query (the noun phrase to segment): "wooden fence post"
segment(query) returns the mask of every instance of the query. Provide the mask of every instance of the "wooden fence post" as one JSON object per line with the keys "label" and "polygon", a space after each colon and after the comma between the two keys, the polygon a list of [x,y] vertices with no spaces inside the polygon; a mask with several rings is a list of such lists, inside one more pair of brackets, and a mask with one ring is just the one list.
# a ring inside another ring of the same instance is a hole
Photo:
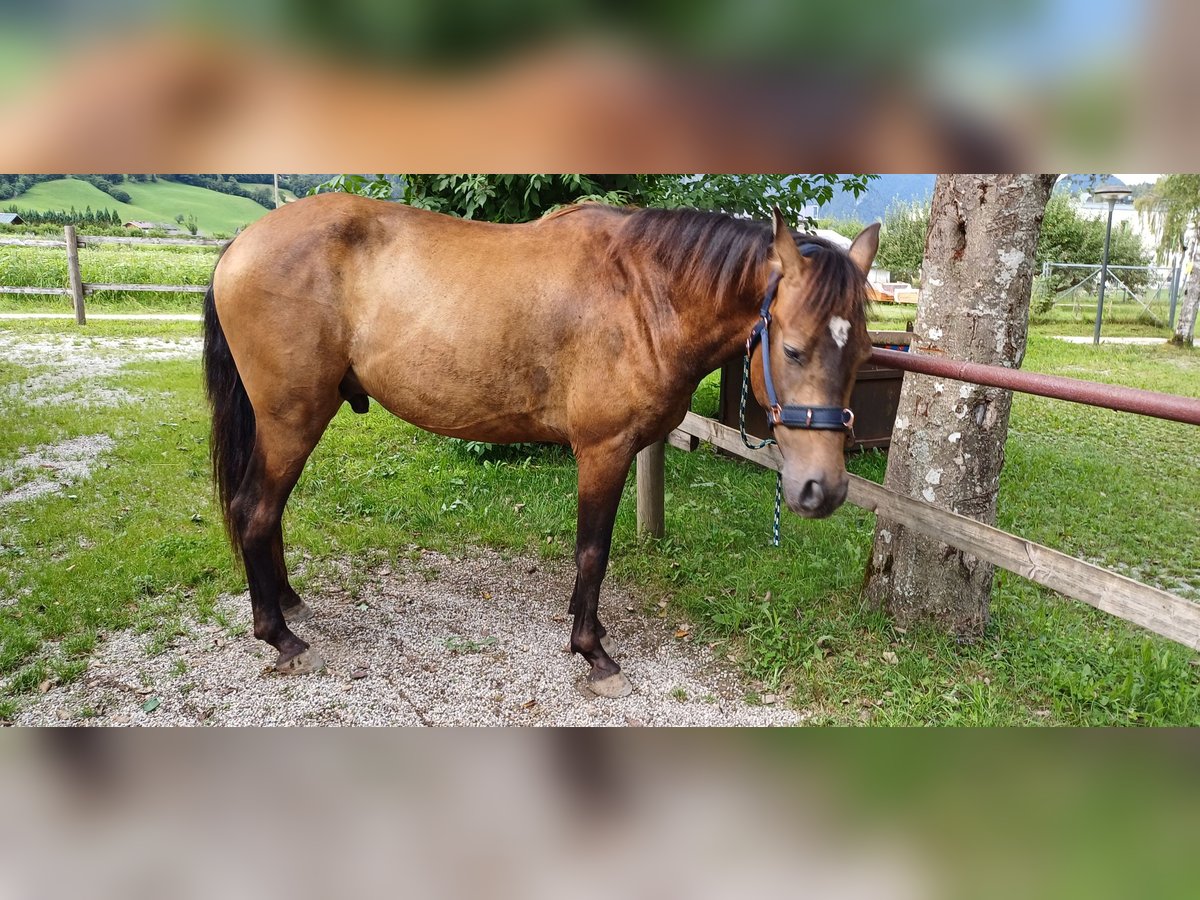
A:
{"label": "wooden fence post", "polygon": [[648,535],[660,539],[664,534],[665,479],[664,442],[658,441],[638,452],[636,460],[637,528],[639,535]]}
{"label": "wooden fence post", "polygon": [[65,225],[64,230],[67,253],[70,289],[73,300],[76,322],[80,325],[86,324],[84,300],[84,293],[78,254],[78,244],[74,225]]}

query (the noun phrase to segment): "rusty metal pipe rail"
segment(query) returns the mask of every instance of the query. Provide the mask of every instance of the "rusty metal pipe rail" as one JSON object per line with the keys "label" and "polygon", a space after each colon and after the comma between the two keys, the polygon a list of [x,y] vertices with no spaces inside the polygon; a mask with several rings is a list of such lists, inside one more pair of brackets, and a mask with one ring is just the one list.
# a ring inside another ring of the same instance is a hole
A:
{"label": "rusty metal pipe rail", "polygon": [[878,365],[901,370],[1023,392],[1030,394],[1196,425],[1200,425],[1200,400],[1152,391],[1017,370],[936,356],[874,348],[869,360]]}

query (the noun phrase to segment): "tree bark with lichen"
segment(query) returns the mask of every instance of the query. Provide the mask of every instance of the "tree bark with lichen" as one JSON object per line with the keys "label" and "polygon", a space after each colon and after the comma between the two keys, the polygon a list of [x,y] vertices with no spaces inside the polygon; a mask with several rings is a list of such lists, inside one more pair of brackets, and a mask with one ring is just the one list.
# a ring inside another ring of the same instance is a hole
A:
{"label": "tree bark with lichen", "polygon": [[[935,184],[913,346],[916,351],[1012,368],[1020,367],[1025,349],[1035,254],[1045,209],[1056,175],[939,175]],[[890,448],[885,486],[902,494],[994,525],[1012,392],[935,377],[906,373]],[[886,610],[899,625],[928,621],[963,641],[981,637],[987,624],[994,566],[884,517],[878,517],[865,588],[868,601]]]}

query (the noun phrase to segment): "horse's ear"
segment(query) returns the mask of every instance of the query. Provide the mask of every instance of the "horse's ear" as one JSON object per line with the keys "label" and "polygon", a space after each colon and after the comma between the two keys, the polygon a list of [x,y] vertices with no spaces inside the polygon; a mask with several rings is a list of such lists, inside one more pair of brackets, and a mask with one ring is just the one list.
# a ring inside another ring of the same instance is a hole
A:
{"label": "horse's ear", "polygon": [[868,275],[877,252],[879,244],[880,223],[876,222],[863,229],[853,241],[847,254],[865,276]]}
{"label": "horse's ear", "polygon": [[774,230],[773,251],[773,262],[777,262],[784,274],[790,271],[798,271],[804,266],[805,262],[797,247],[794,239],[781,211],[776,205],[773,209]]}

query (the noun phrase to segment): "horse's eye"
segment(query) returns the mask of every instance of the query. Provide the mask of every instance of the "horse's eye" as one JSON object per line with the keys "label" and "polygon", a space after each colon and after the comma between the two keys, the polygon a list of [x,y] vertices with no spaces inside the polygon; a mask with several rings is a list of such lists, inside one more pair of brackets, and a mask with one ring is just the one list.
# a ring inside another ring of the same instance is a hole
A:
{"label": "horse's eye", "polygon": [[803,364],[804,360],[804,355],[802,351],[788,345],[784,345],[783,350],[786,357],[792,362],[799,364]]}

